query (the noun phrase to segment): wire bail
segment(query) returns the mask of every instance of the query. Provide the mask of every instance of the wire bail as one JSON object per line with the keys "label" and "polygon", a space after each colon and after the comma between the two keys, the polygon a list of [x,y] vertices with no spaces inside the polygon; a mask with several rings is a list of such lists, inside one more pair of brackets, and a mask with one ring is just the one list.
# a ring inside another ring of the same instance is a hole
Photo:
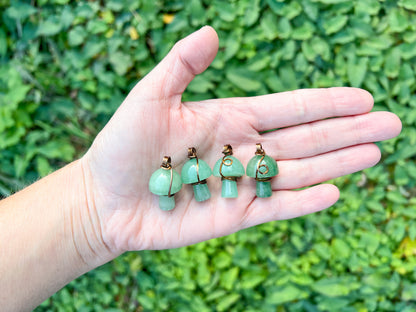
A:
{"label": "wire bail", "polygon": [[261,143],[257,143],[256,146],[256,150],[255,155],[263,155],[261,156],[265,155],[265,152],[263,148],[262,147]]}
{"label": "wire bail", "polygon": [[166,170],[170,170],[170,183],[168,193],[168,195],[166,196],[170,197],[172,196],[171,192],[173,180],[173,171],[171,163],[171,157],[169,156],[164,156],[163,160],[162,161],[161,168]]}
{"label": "wire bail", "polygon": [[223,146],[223,152],[224,156],[222,159],[221,164],[219,170],[220,176],[221,174],[221,179],[224,179],[232,181],[236,181],[237,179],[236,177],[232,177],[224,176],[222,173],[222,169],[223,165],[227,166],[231,166],[233,164],[233,160],[229,158],[225,158],[228,156],[234,155],[233,154],[232,146],[229,144],[227,144]]}
{"label": "wire bail", "polygon": [[225,156],[229,156],[233,155],[233,153],[232,146],[229,144],[227,144],[223,146],[223,150],[222,152]]}
{"label": "wire bail", "polygon": [[[257,143],[256,146],[256,150],[255,155],[260,156],[262,156],[259,160],[257,164],[255,179],[257,181],[261,181],[265,182],[271,180],[271,178],[259,178],[258,175],[259,173],[263,175],[268,173],[269,171],[269,167],[265,164],[261,164],[264,159],[266,155],[266,154],[263,148],[262,147],[261,143]],[[265,168],[264,172],[260,170],[260,168]]]}
{"label": "wire bail", "polygon": [[[196,159],[196,168],[197,180],[199,180],[195,183],[192,184],[201,184],[204,182],[200,180],[199,171],[199,161],[196,153],[196,149],[194,147],[190,147],[189,149],[188,147],[188,158],[192,159]],[[207,182],[204,179],[205,183]]]}

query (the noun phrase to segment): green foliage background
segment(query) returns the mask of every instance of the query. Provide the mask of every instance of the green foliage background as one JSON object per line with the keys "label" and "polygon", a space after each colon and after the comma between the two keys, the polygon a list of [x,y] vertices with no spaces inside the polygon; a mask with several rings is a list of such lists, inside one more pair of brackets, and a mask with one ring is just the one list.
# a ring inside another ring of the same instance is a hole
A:
{"label": "green foliage background", "polygon": [[354,86],[368,89],[375,97],[375,110],[391,110],[403,120],[404,129],[400,137],[380,144],[383,154],[382,162],[370,170],[334,180],[342,192],[340,201],[327,211],[297,219],[266,224],[222,238],[175,250],[129,253],[77,279],[40,306],[36,311],[348,311],[414,311],[416,307],[416,164],[416,98],[415,94],[416,48],[416,0],[293,0],[289,1],[263,0],[220,1],[198,0],[155,1],[151,0],[95,1],[42,0],[27,2],[0,0],[0,193],[5,196],[83,154],[132,86],[159,62],[177,40],[206,24],[212,25],[220,35],[220,51],[212,66],[193,81],[184,95],[187,100],[234,96],[248,96],[311,87]]}

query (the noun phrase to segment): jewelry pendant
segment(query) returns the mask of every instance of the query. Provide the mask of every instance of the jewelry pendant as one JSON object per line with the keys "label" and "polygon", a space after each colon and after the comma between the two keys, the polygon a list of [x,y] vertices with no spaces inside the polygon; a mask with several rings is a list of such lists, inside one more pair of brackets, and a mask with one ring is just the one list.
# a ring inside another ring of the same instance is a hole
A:
{"label": "jewelry pendant", "polygon": [[174,194],[178,192],[182,186],[182,182],[179,173],[175,171],[172,167],[171,162],[171,157],[165,156],[163,160],[160,168],[153,173],[149,181],[149,190],[154,194],[159,195],[159,208],[166,211],[171,210],[175,207],[175,203]]}
{"label": "jewelry pendant", "polygon": [[233,153],[231,145],[224,145],[223,150],[224,157],[223,157],[217,161],[213,169],[213,176],[221,177],[222,181],[222,198],[238,198],[237,179],[245,174],[245,171],[244,167],[240,161],[232,155]]}
{"label": "jewelry pendant", "polygon": [[260,143],[256,143],[256,150],[255,155],[248,163],[246,172],[248,176],[256,179],[256,195],[263,198],[272,196],[271,179],[278,174],[278,169],[277,162],[271,157],[266,155]]}
{"label": "jewelry pendant", "polygon": [[188,156],[189,160],[185,163],[182,169],[181,174],[182,182],[185,184],[192,184],[195,198],[196,201],[201,202],[209,199],[211,196],[206,180],[206,179],[212,175],[212,171],[208,164],[204,161],[199,159],[196,154],[196,148],[192,147],[188,149]]}

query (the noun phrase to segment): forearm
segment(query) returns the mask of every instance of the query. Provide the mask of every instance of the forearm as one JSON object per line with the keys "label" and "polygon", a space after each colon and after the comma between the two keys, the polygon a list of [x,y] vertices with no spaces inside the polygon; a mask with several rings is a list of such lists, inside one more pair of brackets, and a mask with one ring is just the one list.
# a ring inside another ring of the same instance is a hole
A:
{"label": "forearm", "polygon": [[97,216],[86,195],[81,161],[76,161],[63,168],[8,198],[0,202],[0,305],[2,311],[29,311],[69,282],[84,273],[112,259],[116,255],[109,251],[101,239]]}

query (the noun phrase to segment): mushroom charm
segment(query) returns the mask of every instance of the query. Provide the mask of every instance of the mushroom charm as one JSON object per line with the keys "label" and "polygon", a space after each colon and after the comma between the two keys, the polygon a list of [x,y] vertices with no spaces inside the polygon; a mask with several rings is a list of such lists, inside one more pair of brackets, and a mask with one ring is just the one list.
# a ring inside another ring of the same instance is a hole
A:
{"label": "mushroom charm", "polygon": [[271,181],[270,183],[271,178],[278,174],[278,169],[277,162],[271,157],[266,155],[260,143],[256,143],[256,150],[255,155],[248,163],[246,172],[248,176],[256,179],[256,193],[257,197],[268,197],[272,196]]}
{"label": "mushroom charm", "polygon": [[195,147],[190,147],[192,148],[188,148],[188,155],[189,159],[184,165],[181,172],[181,176],[183,184],[192,184],[195,198],[196,201],[201,202],[209,199],[211,196],[209,189],[207,185],[206,179],[212,175],[212,171],[208,164],[204,161],[197,158]]}
{"label": "mushroom charm", "polygon": [[238,198],[237,182],[237,178],[242,177],[245,173],[244,167],[240,161],[232,155],[233,153],[231,145],[224,145],[223,150],[224,157],[223,157],[217,161],[213,169],[213,176],[221,177],[222,181],[222,198]]}
{"label": "mushroom charm", "polygon": [[161,167],[153,173],[149,181],[149,190],[153,193],[159,196],[159,205],[160,209],[165,210],[171,210],[175,207],[175,203],[174,194],[180,190],[182,186],[182,182],[179,173],[175,171],[172,167],[171,162],[171,157],[165,156],[162,162]]}

